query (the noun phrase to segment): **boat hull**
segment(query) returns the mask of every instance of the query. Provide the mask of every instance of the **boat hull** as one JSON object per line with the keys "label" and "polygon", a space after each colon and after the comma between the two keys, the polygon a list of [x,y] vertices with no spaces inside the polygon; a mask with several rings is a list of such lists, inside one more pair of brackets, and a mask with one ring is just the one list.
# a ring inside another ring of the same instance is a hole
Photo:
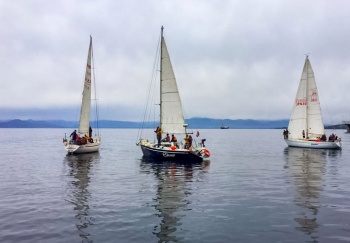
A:
{"label": "boat hull", "polygon": [[172,150],[154,147],[142,145],[140,145],[143,153],[145,157],[151,158],[157,160],[172,160],[183,161],[194,162],[203,161],[203,157],[201,156],[200,152],[196,152],[187,150]]}
{"label": "boat hull", "polygon": [[328,141],[315,141],[301,140],[297,140],[285,139],[285,142],[291,147],[309,148],[318,149],[341,149],[342,146],[341,141],[336,141],[332,142]]}
{"label": "boat hull", "polygon": [[77,154],[90,153],[99,151],[100,143],[98,142],[94,143],[89,143],[82,145],[78,145],[70,143],[65,143],[64,146],[65,150],[70,154]]}

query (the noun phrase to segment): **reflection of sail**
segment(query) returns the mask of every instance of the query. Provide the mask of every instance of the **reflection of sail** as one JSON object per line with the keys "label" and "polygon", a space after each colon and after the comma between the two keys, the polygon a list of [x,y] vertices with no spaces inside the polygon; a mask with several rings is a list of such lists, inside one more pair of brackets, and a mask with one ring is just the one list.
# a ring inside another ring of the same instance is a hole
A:
{"label": "reflection of sail", "polygon": [[325,173],[327,156],[333,156],[328,154],[328,150],[318,150],[287,147],[284,151],[285,158],[287,167],[289,168],[290,175],[296,187],[297,193],[294,200],[296,205],[302,209],[294,219],[300,226],[296,228],[313,238],[312,234],[316,233],[316,229],[320,226],[317,222],[317,217],[320,206],[320,194],[323,189],[323,176]]}
{"label": "reflection of sail", "polygon": [[95,161],[99,158],[99,153],[91,153],[93,154],[71,155],[66,155],[65,160],[69,167],[68,175],[73,178],[71,178],[69,186],[70,190],[70,194],[68,197],[67,201],[73,204],[76,215],[75,217],[77,221],[76,226],[79,232],[79,236],[84,240],[82,241],[92,242],[89,239],[90,234],[86,232],[89,225],[93,225],[94,218],[89,215],[89,200],[91,195],[88,189],[90,182],[90,170],[93,163]]}
{"label": "reflection of sail", "polygon": [[188,210],[188,207],[191,203],[187,196],[192,194],[189,184],[196,179],[193,177],[201,176],[201,174],[205,173],[208,166],[209,162],[194,164],[184,164],[172,162],[155,163],[144,161],[141,162],[141,171],[144,173],[152,173],[155,175],[158,182],[157,189],[157,194],[155,199],[156,203],[154,207],[158,211],[157,215],[162,219],[160,225],[155,227],[153,232],[158,238],[160,242],[175,242],[181,240],[175,233],[181,227],[181,220],[184,215],[183,211]]}

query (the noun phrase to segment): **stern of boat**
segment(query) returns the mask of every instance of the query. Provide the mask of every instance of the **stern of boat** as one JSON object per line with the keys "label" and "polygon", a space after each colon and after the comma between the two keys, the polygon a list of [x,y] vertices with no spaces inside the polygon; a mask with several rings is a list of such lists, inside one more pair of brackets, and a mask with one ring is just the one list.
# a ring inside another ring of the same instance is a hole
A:
{"label": "stern of boat", "polygon": [[67,141],[67,140],[62,143],[64,143],[64,147],[67,152],[69,153],[73,153],[78,150],[80,146],[75,144],[71,141]]}
{"label": "stern of boat", "polygon": [[342,144],[341,140],[336,140],[338,141],[334,141],[334,142],[338,148],[338,149],[342,149]]}

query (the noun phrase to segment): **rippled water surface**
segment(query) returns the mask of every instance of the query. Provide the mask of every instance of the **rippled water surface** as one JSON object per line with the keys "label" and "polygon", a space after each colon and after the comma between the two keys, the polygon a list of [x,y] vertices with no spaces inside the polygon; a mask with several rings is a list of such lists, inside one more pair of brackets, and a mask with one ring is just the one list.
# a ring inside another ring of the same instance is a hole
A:
{"label": "rippled water surface", "polygon": [[0,242],[278,242],[350,242],[350,135],[341,130],[332,131],[343,138],[343,150],[339,151],[288,148],[283,140],[282,130],[199,130],[207,140],[206,144],[211,153],[210,160],[195,164],[165,162],[159,163],[143,160],[141,149],[135,145],[138,130],[129,129],[102,129],[102,145],[99,153],[76,156],[66,156],[62,141],[65,132],[71,134],[69,129],[0,129],[0,193]]}

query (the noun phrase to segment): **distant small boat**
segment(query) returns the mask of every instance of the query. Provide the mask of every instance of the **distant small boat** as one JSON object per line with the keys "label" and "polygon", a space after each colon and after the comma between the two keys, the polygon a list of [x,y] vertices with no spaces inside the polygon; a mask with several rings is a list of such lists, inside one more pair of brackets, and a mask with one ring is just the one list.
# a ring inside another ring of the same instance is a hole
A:
{"label": "distant small boat", "polygon": [[93,57],[92,42],[92,38],[90,35],[90,42],[88,54],[86,70],[85,75],[84,86],[82,95],[82,99],[80,115],[79,126],[78,132],[76,134],[76,130],[70,135],[74,138],[68,141],[66,137],[63,140],[65,150],[70,154],[80,154],[84,153],[97,152],[100,146],[100,138],[99,134],[93,138],[92,135],[92,131],[90,125],[91,96],[91,87],[92,89],[91,80],[91,68],[92,70],[91,60]]}
{"label": "distant small boat", "polygon": [[307,55],[302,74],[296,96],[287,132],[289,134],[285,134],[285,142],[292,147],[310,148],[329,149],[341,149],[342,144],[340,138],[336,138],[328,140],[325,136],[324,123],[323,125],[321,110],[316,82],[310,62]]}
{"label": "distant small boat", "polygon": [[343,121],[343,124],[347,126],[346,129],[347,129],[347,133],[350,133],[350,121]]}
{"label": "distant small boat", "polygon": [[220,128],[221,129],[229,129],[229,126],[226,126],[222,124]]}

